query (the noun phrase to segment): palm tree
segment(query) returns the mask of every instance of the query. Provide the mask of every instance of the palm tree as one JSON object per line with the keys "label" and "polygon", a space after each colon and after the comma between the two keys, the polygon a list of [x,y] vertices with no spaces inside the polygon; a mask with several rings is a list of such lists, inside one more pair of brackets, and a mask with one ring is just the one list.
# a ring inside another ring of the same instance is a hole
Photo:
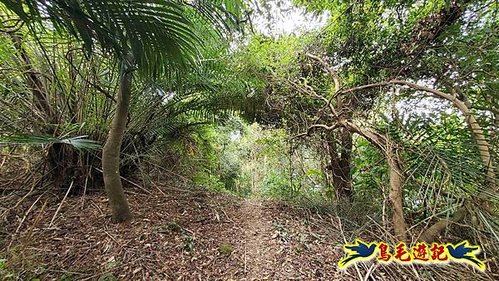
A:
{"label": "palm tree", "polygon": [[82,41],[89,56],[98,44],[103,51],[111,52],[120,63],[120,82],[115,112],[109,133],[102,152],[102,166],[105,188],[111,207],[113,221],[118,223],[129,221],[132,217],[122,185],[119,172],[120,150],[126,125],[132,91],[134,73],[137,71],[140,77],[149,79],[179,76],[180,72],[196,65],[201,54],[199,50],[203,43],[196,28],[202,25],[203,29],[218,35],[222,29],[233,26],[241,10],[241,0],[199,1],[148,0],[139,1],[127,0],[27,0],[23,1],[9,0],[0,0],[6,7],[18,15],[23,21],[36,27],[49,28],[69,33]]}

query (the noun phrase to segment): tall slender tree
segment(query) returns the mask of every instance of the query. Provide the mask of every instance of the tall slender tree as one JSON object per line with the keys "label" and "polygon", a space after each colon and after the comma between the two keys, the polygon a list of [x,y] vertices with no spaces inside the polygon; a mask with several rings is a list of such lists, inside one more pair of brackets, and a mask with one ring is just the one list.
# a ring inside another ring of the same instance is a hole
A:
{"label": "tall slender tree", "polygon": [[0,0],[6,7],[16,13],[22,20],[36,28],[53,28],[61,32],[67,32],[82,41],[88,54],[95,50],[96,44],[102,50],[112,52],[120,65],[120,82],[115,111],[108,137],[102,152],[102,167],[105,187],[112,211],[113,222],[128,222],[132,217],[121,182],[119,169],[120,163],[120,149],[125,131],[135,71],[144,79],[167,78],[178,78],[179,73],[195,65],[201,54],[200,50],[203,44],[196,27],[202,26],[204,30],[209,29],[211,33],[220,35],[222,30],[234,26],[242,8],[241,0],[186,1],[154,0],[135,1],[129,0],[48,0],[44,1],[30,0],[22,1]]}

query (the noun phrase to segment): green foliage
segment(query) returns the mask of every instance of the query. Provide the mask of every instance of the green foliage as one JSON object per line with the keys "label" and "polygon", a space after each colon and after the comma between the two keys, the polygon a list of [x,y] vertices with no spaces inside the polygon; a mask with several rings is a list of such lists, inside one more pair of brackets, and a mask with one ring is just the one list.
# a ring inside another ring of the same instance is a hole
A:
{"label": "green foliage", "polygon": [[261,77],[262,73],[274,74],[291,77],[298,71],[296,63],[298,53],[302,47],[304,47],[311,39],[295,36],[285,37],[278,40],[267,37],[257,36],[252,38],[250,42],[238,54],[239,59],[240,61],[237,67],[240,69],[244,69],[248,76],[253,77]]}
{"label": "green foliage", "polygon": [[220,244],[218,249],[220,254],[224,256],[230,256],[231,254],[234,250],[233,246],[231,244],[227,244],[223,243],[225,244]]}
{"label": "green foliage", "polygon": [[[201,140],[210,145],[204,147],[198,146],[199,157],[205,160],[200,166],[194,180],[198,184],[204,185],[213,190],[230,192],[242,196],[259,196],[288,199],[294,199],[300,196],[323,196],[321,188],[325,185],[325,176],[320,167],[320,162],[315,159],[317,155],[313,148],[306,146],[300,146],[300,148],[293,148],[290,155],[289,136],[284,130],[265,128],[255,123],[250,125],[245,123],[242,119],[235,117],[212,129],[206,129],[202,134]],[[308,155],[305,159],[304,155]]]}
{"label": "green foliage", "polygon": [[75,279],[75,278],[74,274],[70,273],[65,273],[65,274],[61,276],[58,280],[59,281],[71,281]]}
{"label": "green foliage", "polygon": [[378,203],[373,205],[380,206],[383,200],[382,194],[386,192],[386,184],[388,181],[388,168],[385,163],[383,155],[365,139],[361,138],[357,138],[355,144],[354,155],[353,159],[354,163],[352,171],[353,175],[353,185],[355,189],[355,201],[358,202],[360,201]]}
{"label": "green foliage", "polygon": [[[100,189],[99,172],[93,168],[100,166],[100,153],[98,144],[104,143],[114,111],[115,93],[118,80],[117,65],[98,46],[94,46],[95,51],[89,59],[82,53],[77,42],[67,42],[48,27],[38,34],[32,32],[32,26],[20,25],[15,34],[21,40],[19,45],[7,32],[0,36],[2,55],[1,67],[7,70],[0,73],[1,82],[0,91],[2,110],[0,114],[0,135],[4,143],[44,144],[48,151],[57,150],[54,159],[48,160],[59,167],[56,171],[62,179],[70,179],[77,173],[76,185],[82,190],[89,177],[93,179],[88,182],[90,187]],[[186,7],[186,17],[192,18],[192,32],[199,32],[205,44],[212,44],[196,51],[196,68],[179,76],[164,75],[160,77],[144,76],[135,82],[127,129],[123,139],[121,164],[125,174],[134,174],[142,163],[149,160],[151,155],[171,157],[167,154],[182,154],[189,149],[190,140],[197,127],[212,121],[215,114],[223,115],[235,110],[245,110],[241,97],[246,93],[246,85],[236,78],[237,73],[231,71],[230,57],[221,57],[227,55],[226,45],[220,49],[220,34],[212,37],[213,24],[199,21],[210,18],[196,16],[187,10],[195,9]],[[50,113],[33,105],[32,76],[24,75],[31,72],[36,74],[36,79],[40,81],[41,90],[47,98]],[[155,61],[153,57],[148,57],[148,62],[170,68],[168,61]],[[209,3],[198,3],[201,14],[209,13]],[[71,144],[74,148],[86,150],[76,153],[68,147],[59,148],[58,144]],[[9,10],[1,9],[15,22],[17,18]],[[124,9],[122,3],[109,9]],[[216,24],[222,24],[219,14]],[[235,2],[230,5],[226,5],[235,9]],[[52,48],[52,42],[60,42]]]}
{"label": "green foliage", "polygon": [[191,235],[187,234],[184,234],[183,238],[184,240],[184,247],[183,245],[184,250],[188,252],[192,252],[194,249],[195,243],[194,239]]}
{"label": "green foliage", "polygon": [[14,280],[16,279],[14,273],[10,272],[10,271],[7,267],[7,260],[5,259],[1,259],[0,257],[0,279],[3,280]]}
{"label": "green foliage", "polygon": [[24,135],[13,135],[9,136],[0,136],[0,144],[8,145],[42,145],[63,144],[69,145],[77,149],[82,150],[97,150],[101,148],[101,146],[98,142],[85,138],[88,136],[80,136],[68,138],[55,138],[48,136]]}
{"label": "green foliage", "polygon": [[[128,60],[132,55],[132,65],[136,64],[145,77],[157,77],[184,68],[186,64],[194,64],[200,52],[198,48],[203,42],[195,30],[195,16],[204,18],[206,23],[218,24],[224,27],[234,25],[241,11],[242,1],[224,1],[220,3],[208,1],[199,1],[192,5],[175,1],[152,1],[148,2],[136,1],[103,1],[99,0],[85,1],[31,1],[20,2],[5,0],[1,2],[15,13],[24,21],[28,23],[34,22],[42,24],[48,18],[55,29],[59,31],[67,32],[82,40],[88,55],[92,52],[95,39],[104,50],[112,50],[122,60]],[[223,11],[216,5],[225,4],[230,11]],[[228,14],[230,21],[224,20]]]}
{"label": "green foliage", "polygon": [[99,281],[116,281],[118,280],[116,276],[112,273],[108,273],[101,275],[98,280]]}
{"label": "green foliage", "polygon": [[167,229],[174,232],[181,232],[183,229],[180,225],[175,222],[171,222],[167,225]]}
{"label": "green foliage", "polygon": [[[215,190],[246,196],[257,196],[292,200],[317,211],[335,209],[350,220],[346,225],[353,227],[374,221],[387,225],[390,215],[389,169],[384,151],[359,134],[352,137],[352,158],[347,160],[352,178],[353,196],[349,202],[337,202],[331,169],[334,156],[346,151],[344,127],[331,131],[315,131],[303,138],[294,138],[314,124],[334,125],[339,119],[327,106],[340,107],[342,117],[362,128],[368,128],[392,140],[402,164],[404,213],[412,235],[440,219],[452,216],[458,207],[465,206],[469,211],[463,222],[468,229],[451,235],[485,241],[486,250],[496,254],[499,229],[497,218],[498,194],[489,189],[478,147],[462,113],[448,101],[402,86],[376,87],[342,95],[342,100],[336,98],[332,78],[321,63],[306,54],[318,55],[338,74],[344,89],[392,79],[411,81],[449,94],[469,108],[486,135],[493,161],[497,162],[499,99],[497,1],[391,1],[292,1],[312,11],[330,11],[330,22],[320,33],[274,38],[256,35],[233,44],[212,26],[228,24],[224,29],[230,29],[244,9],[240,1],[152,1],[149,6],[141,1],[74,1],[74,10],[68,6],[69,1],[21,2],[3,0],[2,12],[9,20],[1,22],[0,51],[0,99],[0,144],[40,144],[59,151],[71,168],[83,162],[87,172],[100,165],[97,144],[103,142],[112,116],[118,77],[116,61],[105,52],[112,50],[118,59],[125,59],[131,53],[142,76],[134,85],[132,101],[122,148],[122,168],[130,176],[151,162],[162,168],[176,169],[199,185]],[[34,90],[29,73],[37,76],[54,114],[47,114],[33,102]],[[195,242],[192,233],[173,222],[157,230],[181,234],[185,251],[194,251]],[[85,50],[95,51],[89,59],[82,53],[79,44],[65,38],[58,30],[68,31],[85,42]],[[18,16],[25,20],[35,19],[27,25],[7,26],[10,19],[15,22]],[[231,255],[233,245],[221,244],[218,251],[223,255]],[[286,229],[275,225],[279,238],[285,241],[289,238]],[[211,10],[212,5],[225,7],[231,20],[227,21],[219,9]],[[74,151],[68,144],[85,151]],[[5,266],[0,261],[0,274]]]}

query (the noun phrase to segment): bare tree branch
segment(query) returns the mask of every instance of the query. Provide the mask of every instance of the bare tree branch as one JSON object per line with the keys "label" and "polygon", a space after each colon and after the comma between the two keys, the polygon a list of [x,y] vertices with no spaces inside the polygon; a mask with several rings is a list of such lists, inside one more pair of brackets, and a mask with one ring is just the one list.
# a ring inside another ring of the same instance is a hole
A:
{"label": "bare tree branch", "polygon": [[318,62],[327,70],[334,82],[335,86],[335,94],[339,92],[341,88],[341,85],[338,73],[331,67],[330,67],[328,63],[318,56],[308,53],[306,53],[306,56],[317,61]]}

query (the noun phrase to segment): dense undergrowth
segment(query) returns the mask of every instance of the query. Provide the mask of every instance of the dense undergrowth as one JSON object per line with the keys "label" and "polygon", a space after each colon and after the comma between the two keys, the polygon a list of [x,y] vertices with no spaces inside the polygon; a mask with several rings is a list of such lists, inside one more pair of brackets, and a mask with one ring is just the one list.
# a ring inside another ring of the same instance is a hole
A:
{"label": "dense undergrowth", "polygon": [[[275,253],[268,257],[298,269],[303,256],[309,263],[301,278],[326,279],[400,280],[405,279],[446,280],[493,280],[497,277],[499,248],[498,131],[499,126],[498,75],[498,2],[489,0],[459,1],[292,1],[304,15],[318,14],[328,22],[316,30],[288,35],[261,35],[250,23],[254,17],[277,17],[272,1],[262,1],[262,10],[242,1],[159,1],[147,4],[118,1],[0,1],[0,191],[0,247],[0,277],[9,280],[43,277],[68,280],[71,242],[78,246],[78,260],[91,250],[93,260],[80,260],[75,279],[150,278],[174,278],[177,265],[188,280],[190,271],[215,278],[257,278],[269,271],[261,266],[262,253],[253,253],[255,271],[246,271],[245,245],[259,246],[249,233],[253,227]],[[446,243],[468,240],[484,249],[478,257],[486,262],[485,274],[457,265],[439,267],[360,264],[344,273],[336,267],[342,244],[358,237],[371,241],[415,243],[422,240]],[[106,268],[118,258],[133,263],[126,251],[126,235],[130,235],[141,262],[155,254],[168,261],[169,268],[157,268],[159,263],[145,263],[139,268]],[[101,238],[114,245],[112,256],[97,241]],[[141,233],[143,227],[154,227],[146,238]],[[155,243],[161,244],[161,251],[146,250]],[[262,202],[263,211],[247,202]],[[215,271],[198,270],[214,263]],[[218,235],[236,240],[219,242]],[[281,271],[275,278],[291,278]],[[65,257],[51,266],[59,253]],[[88,248],[82,246],[88,231]],[[215,267],[231,267],[226,273]]]}

